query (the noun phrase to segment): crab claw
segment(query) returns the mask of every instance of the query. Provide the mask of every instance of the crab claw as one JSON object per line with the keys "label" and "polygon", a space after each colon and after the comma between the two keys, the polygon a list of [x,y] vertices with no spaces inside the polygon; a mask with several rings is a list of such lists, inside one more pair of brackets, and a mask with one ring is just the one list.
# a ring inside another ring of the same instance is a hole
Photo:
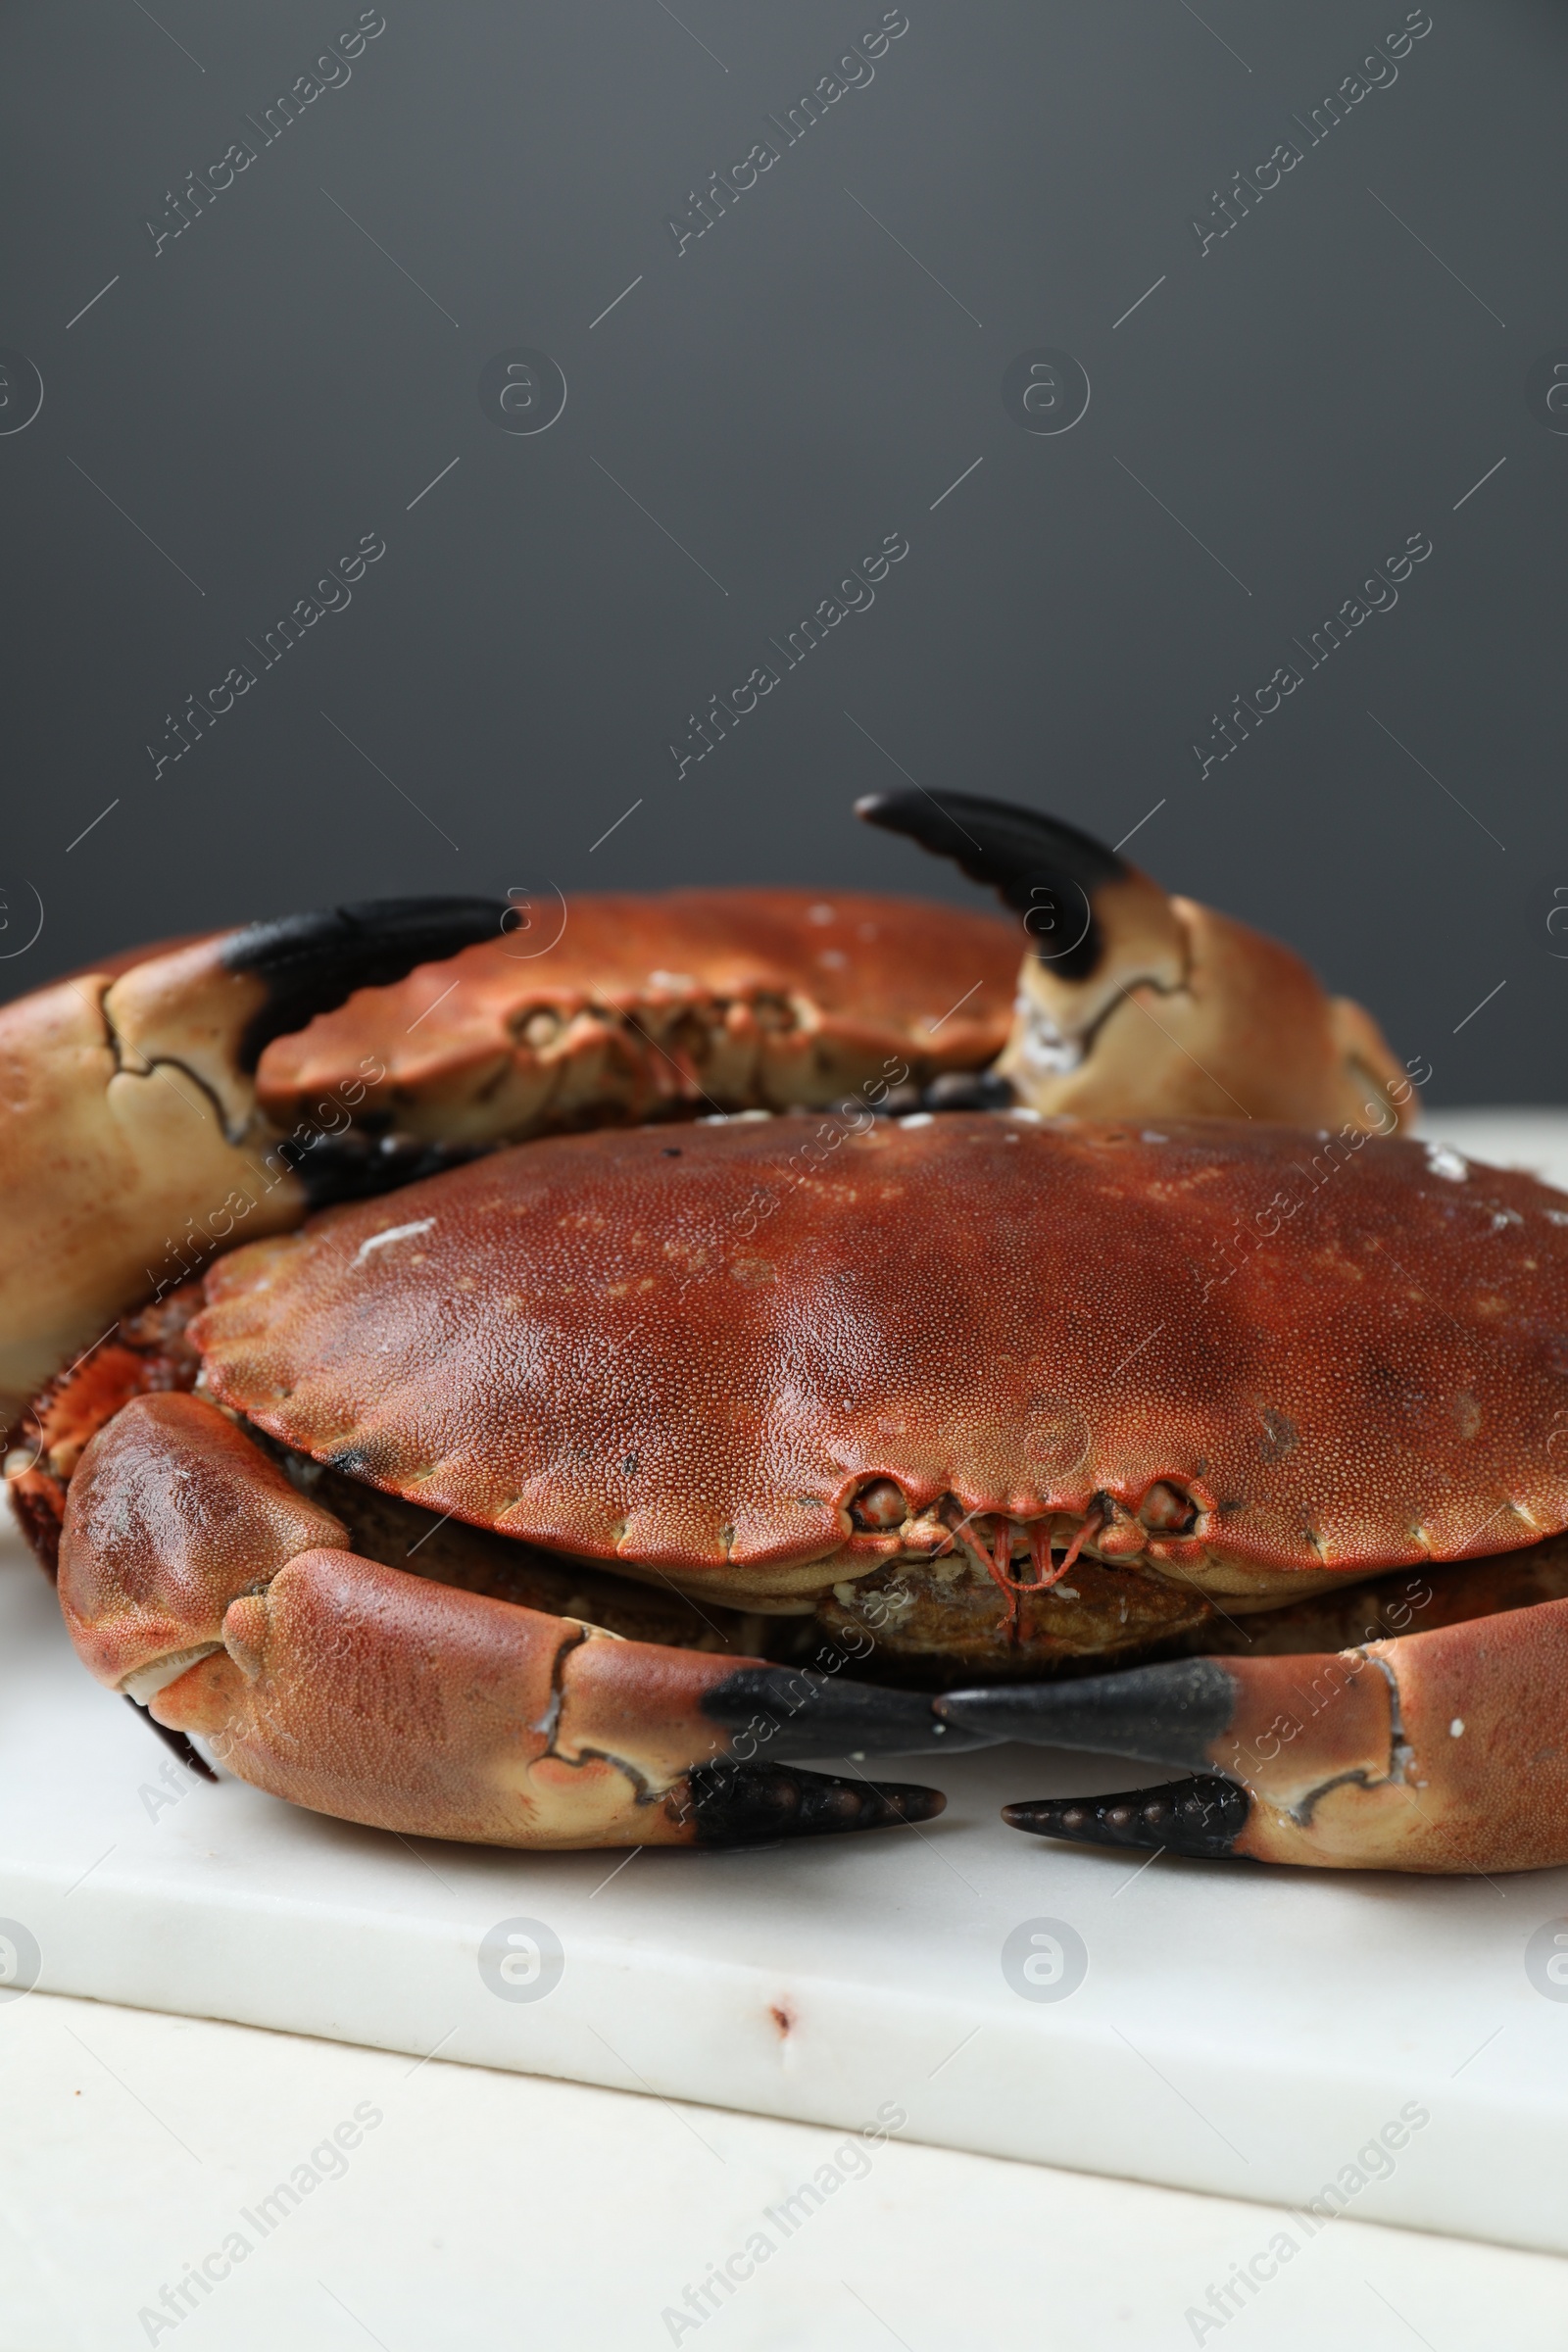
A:
{"label": "crab claw", "polygon": [[594,1626],[447,1586],[354,1554],[341,1521],[296,1490],[241,1430],[205,1398],[176,1393],[138,1397],[90,1441],[69,1490],[60,1554],[60,1598],[74,1643],[98,1680],[147,1706],[158,1724],[202,1738],[239,1778],[307,1807],[396,1832],[532,1848],[738,1843],[927,1820],[944,1806],[936,1790],[801,1771],[758,1754],[765,1723],[743,1748],[730,1710],[708,1711],[713,1692],[738,1680],[735,1659],[619,1639]]}
{"label": "crab claw", "polygon": [[[427,898],[354,905],[112,959],[0,1008],[0,1200],[8,1232],[28,1238],[0,1258],[0,1420],[10,1420],[39,1385],[79,1350],[100,1340],[119,1308],[175,1284],[236,1231],[254,1237],[298,1223],[311,1199],[298,1170],[306,1152],[258,1108],[253,1072],[267,1043],[368,982],[382,982],[497,930],[504,909],[481,901]],[[362,1071],[312,1121],[313,1137],[347,1125],[368,1082]]]}
{"label": "crab claw", "polygon": [[1172,895],[1091,835],[1035,810],[960,793],[947,793],[940,805],[922,792],[896,792],[858,800],[857,814],[952,860],[1020,914],[1029,945],[1021,967],[1012,1033],[995,1067],[1025,1104],[1045,1114],[1119,1117],[1245,1116],[1387,1134],[1413,1117],[1413,1087],[1369,1014],[1348,999],[1329,999],[1305,964],[1283,945],[1197,903]]}
{"label": "crab claw", "polygon": [[1003,1816],[1013,1827],[1063,1840],[1318,1866],[1448,1873],[1527,1870],[1568,1863],[1568,1600],[1557,1600],[1323,1655],[1184,1660],[1068,1684],[950,1693],[935,1708],[955,1724],[1054,1746],[1121,1753],[1194,1773],[1185,1781],[1098,1798],[1051,1799],[1008,1805]]}

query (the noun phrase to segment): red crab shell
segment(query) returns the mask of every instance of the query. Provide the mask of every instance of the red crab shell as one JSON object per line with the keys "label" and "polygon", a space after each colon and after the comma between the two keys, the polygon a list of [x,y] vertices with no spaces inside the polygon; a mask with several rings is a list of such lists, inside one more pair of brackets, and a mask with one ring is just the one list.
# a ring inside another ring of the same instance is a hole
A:
{"label": "red crab shell", "polygon": [[1175,1482],[1202,1510],[1194,1534],[1148,1537],[1148,1556],[1292,1572],[1367,1569],[1511,1549],[1568,1524],[1568,1212],[1538,1183],[1396,1141],[1336,1149],[1298,1131],[1202,1121],[1162,1131],[978,1114],[869,1125],[858,1135],[793,1118],[563,1138],[514,1149],[221,1258],[207,1277],[208,1307],[192,1330],[215,1396],[289,1445],[438,1511],[586,1555],[642,1562],[712,1588],[801,1592],[820,1585],[826,1555],[868,1567],[898,1540],[854,1532],[848,1503],[866,1480],[891,1478],[916,1507],[950,1493],[974,1512],[1087,1512],[1098,1495],[1136,1511],[1153,1481]]}
{"label": "red crab shell", "polygon": [[[357,991],[341,1005],[267,1046],[257,1072],[258,1100],[285,1127],[322,1091],[375,1060],[386,1073],[369,1088],[368,1108],[393,1107],[411,1130],[495,1136],[543,1118],[549,1125],[578,1124],[590,1101],[596,1125],[618,1097],[620,1117],[638,1120],[668,1104],[824,1102],[901,1058],[906,1075],[989,1064],[1007,1038],[1022,941],[1016,925],[973,909],[859,893],[733,889],[583,896],[558,907],[550,898],[531,910],[527,928],[464,950],[440,965],[420,965],[396,984]],[[608,1057],[619,1080],[584,1073]]]}

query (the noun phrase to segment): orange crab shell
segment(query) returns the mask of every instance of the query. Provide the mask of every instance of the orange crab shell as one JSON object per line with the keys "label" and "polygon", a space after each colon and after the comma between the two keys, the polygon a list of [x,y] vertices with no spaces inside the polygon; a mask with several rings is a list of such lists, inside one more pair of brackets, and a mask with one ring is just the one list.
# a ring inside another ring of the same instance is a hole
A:
{"label": "orange crab shell", "polygon": [[220,1259],[192,1333],[214,1395],[282,1442],[431,1508],[574,1552],[675,1572],[689,1585],[798,1593],[820,1588],[828,1558],[871,1566],[898,1539],[854,1531],[848,1504],[868,1480],[895,1480],[915,1511],[948,1493],[977,1513],[1088,1512],[1098,1496],[1134,1513],[1160,1480],[1186,1490],[1201,1512],[1192,1534],[1138,1531],[1146,1557],[1291,1572],[1355,1571],[1511,1549],[1568,1525],[1568,1207],[1540,1184],[1393,1141],[1338,1145],[1299,1131],[1205,1121],[1155,1131],[981,1113],[846,1129],[793,1118],[556,1139],[512,1150]]}
{"label": "orange crab shell", "polygon": [[531,907],[525,925],[383,987],[359,990],[341,1005],[266,1047],[257,1073],[258,1099],[270,1117],[286,1127],[323,1091],[375,1062],[386,1073],[369,1088],[367,1110],[393,1110],[406,1131],[476,1139],[607,1117],[638,1120],[676,1107],[828,1102],[904,1062],[906,1077],[989,1064],[1007,1039],[1023,937],[1016,926],[988,913],[896,897],[785,890],[686,890],[657,896],[592,895]]}

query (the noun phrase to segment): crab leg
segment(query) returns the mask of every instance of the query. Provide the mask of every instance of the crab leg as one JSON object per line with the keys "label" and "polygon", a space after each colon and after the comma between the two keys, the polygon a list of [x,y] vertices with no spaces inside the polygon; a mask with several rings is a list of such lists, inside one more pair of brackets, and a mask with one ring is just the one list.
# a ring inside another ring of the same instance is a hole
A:
{"label": "crab leg", "polygon": [[[381,983],[497,929],[500,906],[468,899],[388,901],[295,917],[101,963],[0,1009],[0,1205],[8,1234],[27,1239],[0,1256],[0,1420],[9,1421],[45,1379],[101,1337],[119,1308],[177,1283],[229,1236],[267,1234],[300,1222],[311,1195],[296,1169],[306,1153],[258,1109],[253,1072],[268,1042],[369,982]],[[311,1107],[310,1139],[349,1126],[366,1075],[352,1069],[331,1102]]]}
{"label": "crab leg", "polygon": [[909,837],[998,892],[1028,935],[1010,1039],[996,1066],[1024,1103],[1043,1113],[1102,1117],[1245,1116],[1389,1134],[1413,1115],[1413,1088],[1369,1014],[1348,999],[1328,999],[1308,967],[1285,946],[1197,903],[1174,896],[1093,837],[1037,811],[975,796],[900,791],[862,798],[856,810],[866,821]]}
{"label": "crab leg", "polygon": [[1097,1798],[1045,1799],[1004,1808],[1012,1827],[1073,1841],[1321,1866],[1441,1873],[1536,1869],[1568,1863],[1568,1600],[1560,1599],[1324,1655],[1184,1660],[1064,1685],[953,1693],[935,1702],[937,1714],[966,1727],[1054,1746],[1120,1753],[1195,1772],[1193,1780]]}
{"label": "crab leg", "polygon": [[[592,1626],[450,1588],[355,1555],[337,1519],[299,1494],[227,1416],[202,1397],[169,1393],[133,1400],[87,1446],[70,1490],[61,1546],[60,1597],[74,1645],[99,1680],[148,1706],[161,1725],[205,1738],[239,1778],[312,1809],[396,1831],[524,1847],[735,1843],[928,1819],[943,1807],[935,1790],[808,1773],[758,1755],[766,1724],[745,1744],[735,1732],[736,1690],[749,1662],[619,1640]],[[726,1685],[732,1704],[710,1713],[708,1701]]]}

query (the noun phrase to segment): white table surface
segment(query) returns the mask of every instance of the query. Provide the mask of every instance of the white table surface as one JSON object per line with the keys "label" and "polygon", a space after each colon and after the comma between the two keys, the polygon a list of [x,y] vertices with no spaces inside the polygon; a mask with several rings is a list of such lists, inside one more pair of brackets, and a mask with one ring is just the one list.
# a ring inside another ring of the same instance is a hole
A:
{"label": "white table surface", "polygon": [[[1343,2219],[1306,2242],[1298,2225],[1269,2207],[892,2141],[789,2236],[768,2214],[843,2144],[841,2133],[636,2095],[34,1993],[0,2017],[0,2352],[127,2352],[152,2340],[189,2352],[439,2352],[495,2345],[515,2352],[631,2352],[701,2340],[705,2352],[1177,2352],[1199,2340],[1261,2352],[1559,2352],[1568,2339],[1568,2262]],[[366,2102],[383,2118],[330,2177],[263,2237],[241,2217]],[[253,2249],[178,2328],[152,2337],[138,2315],[238,2227]],[[1304,2242],[1238,2316],[1200,2339],[1187,2316],[1284,2228]],[[776,2250],[700,2328],[674,2333],[662,2315],[761,2228]]]}
{"label": "white table surface", "polygon": [[[70,2352],[172,2339],[217,2347],[466,2344],[493,2339],[587,2347],[671,2343],[844,2347],[1180,2345],[1227,2336],[1258,2346],[1429,2344],[1433,2352],[1568,2345],[1568,2266],[1555,2257],[1378,2226],[1378,2183],[1348,2218],[1314,2230],[1264,2204],[919,2144],[920,2093],[901,2133],[837,2165],[844,2184],[791,2230],[778,2204],[846,2144],[843,2130],[626,2091],[36,1991],[0,2009],[0,2352]],[[1425,2141],[1437,2191],[1463,2172],[1489,2064],[1504,2064],[1510,2029],[1539,2042],[1536,2082],[1504,2067],[1503,2080],[1558,2186],[1524,2196],[1540,2216],[1561,2197],[1561,2050],[1568,2007],[1514,2000],[1495,2054],[1449,2056]],[[1247,2020],[1259,2014],[1255,1987],[1225,1981],[1223,1936],[1205,1983],[1208,2068],[1139,2101],[1152,2136],[1211,2186],[1202,2118],[1180,2139],[1180,2106],[1194,2090],[1212,2116],[1260,2118]],[[1433,2069],[1443,2003],[1425,1935],[1476,1901],[1474,1884],[1450,1887],[1406,1950],[1406,1982],[1326,2000],[1314,2026],[1330,2077],[1391,1992],[1404,2004],[1373,2020]],[[141,2001],[173,2000],[195,1965],[179,1904],[143,1921],[111,1900],[98,1913],[97,1990],[121,1990],[133,1958]],[[74,1777],[70,1738],[30,1704],[6,1705],[0,1797],[58,1820]],[[1434,1114],[1427,1129],[1476,1155],[1527,1164],[1568,1186],[1568,1121],[1545,1114]],[[273,2230],[242,2219],[366,2101],[382,2120]],[[159,2325],[160,2296],[238,2228],[252,2250],[176,2327]],[[1148,1913],[1145,2009],[1127,2020],[1143,2050],[1161,2049],[1160,1976],[1180,1967],[1167,1914]],[[774,2241],[769,2259],[696,2327],[684,2294],[760,2230]],[[808,2052],[805,2069],[841,2073],[845,2096],[816,2111],[858,2115],[858,2050]],[[1276,2273],[1212,2328],[1209,2295],[1246,2263]],[[1328,1922],[1349,1884],[1280,1873],[1305,1895],[1299,1923]],[[1536,1914],[1565,1907],[1555,1879],[1508,1882],[1507,1900]],[[886,1917],[891,2003],[920,1919]],[[1280,2104],[1277,2145],[1316,2139],[1322,2118]],[[1004,2114],[1017,2092],[1005,2072],[983,2072],[977,2093]],[[161,1820],[193,1848],[201,1793]],[[238,1976],[254,1978],[270,1931],[257,1908],[259,1955],[227,1946]],[[1367,2130],[1380,2125],[1393,2075],[1368,2082]],[[660,2088],[661,2055],[639,2040],[637,2080]],[[1266,2176],[1278,2158],[1273,2144],[1236,2152]],[[126,1826],[123,1778],[101,1800]],[[736,2075],[737,2102],[778,2104]],[[1288,2261],[1265,2251],[1283,2230],[1294,2243]],[[355,1963],[376,1976],[374,1936]],[[702,2038],[700,1999],[681,2026]],[[1206,1865],[1183,1884],[1217,1883]]]}
{"label": "white table surface", "polygon": [[[1173,2352],[1200,2339],[1187,2315],[1292,2223],[1268,2207],[892,2141],[790,2235],[773,2219],[782,2200],[845,2143],[833,2131],[565,2083],[35,1993],[0,2017],[0,2352],[114,2352],[152,2341],[206,2352],[417,2352],[482,2345],[618,2352],[702,2340],[707,2352]],[[1559,2352],[1568,2340],[1568,2262],[1341,2220],[1305,2243],[1208,2341],[1267,2352]],[[367,2102],[384,2121],[264,2237],[242,2217]],[[253,2249],[183,2323],[153,2337],[138,2315],[238,2227]],[[675,2334],[663,2314],[760,2229],[777,2249],[700,2328]]]}

